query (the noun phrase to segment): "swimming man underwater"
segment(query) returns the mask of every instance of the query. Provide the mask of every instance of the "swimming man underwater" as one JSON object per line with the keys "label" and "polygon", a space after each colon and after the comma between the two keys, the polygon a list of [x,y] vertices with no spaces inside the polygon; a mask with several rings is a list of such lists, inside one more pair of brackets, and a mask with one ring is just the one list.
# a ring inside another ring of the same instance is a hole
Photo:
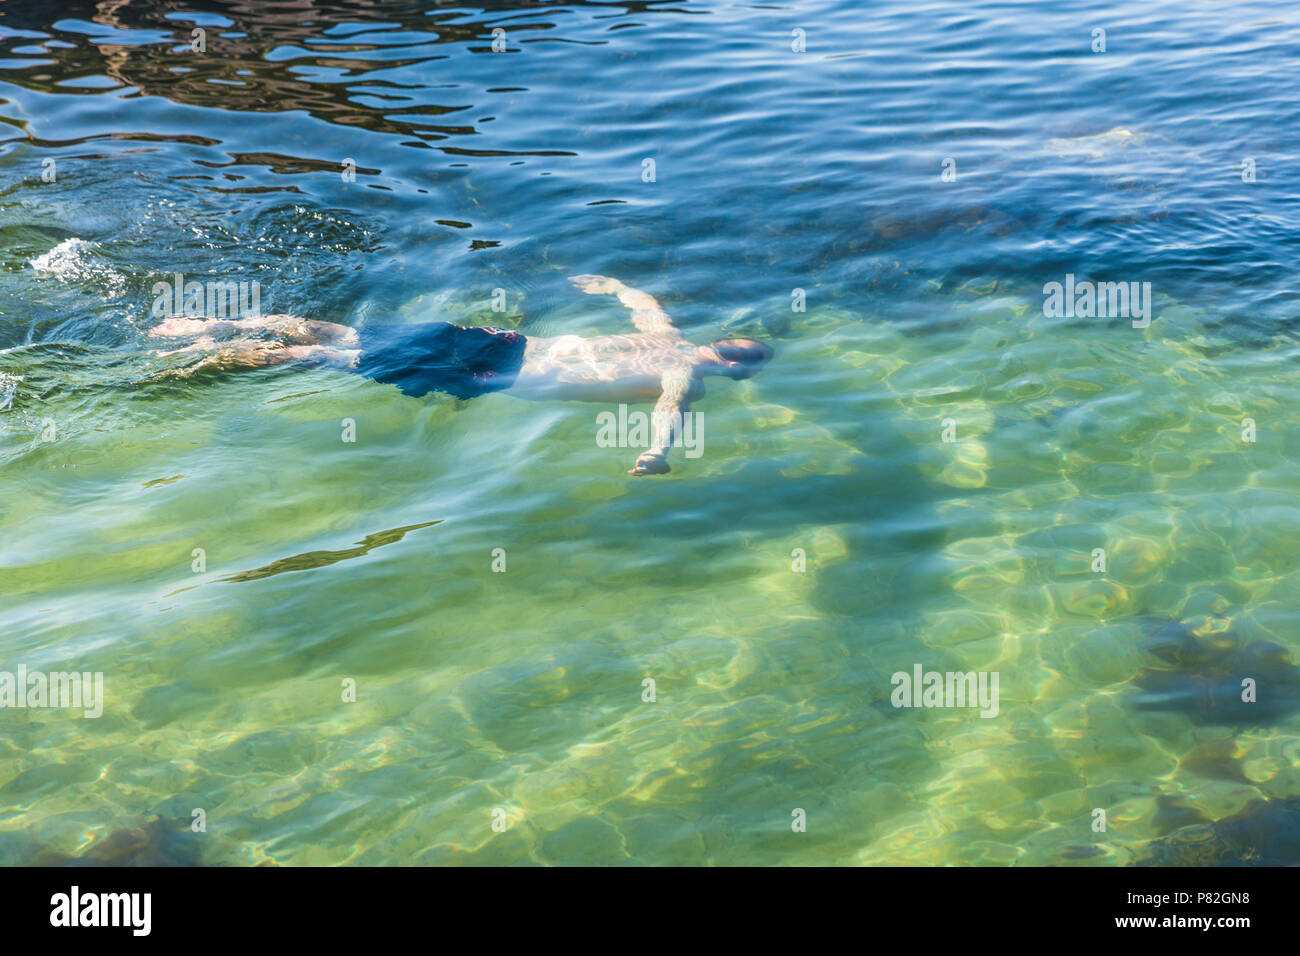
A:
{"label": "swimming man underwater", "polygon": [[[614,294],[630,309],[636,335],[534,337],[491,327],[469,328],[436,321],[384,329],[362,341],[356,330],[341,324],[276,315],[228,321],[170,317],[151,330],[152,336],[200,336],[186,348],[156,354],[208,353],[201,361],[167,374],[188,376],[202,369],[240,369],[300,362],[355,370],[417,397],[439,390],[463,399],[501,390],[525,399],[632,402],[654,400],[652,447],[638,456],[629,474],[637,476],[668,473],[667,454],[692,403],[704,396],[703,376],[722,375],[739,380],[757,373],[774,354],[769,346],[750,339],[723,339],[701,347],[688,342],[653,297],[610,277],[586,275],[571,277],[577,287],[588,294]],[[218,342],[213,335],[231,333],[272,333],[277,339],[236,338]]]}

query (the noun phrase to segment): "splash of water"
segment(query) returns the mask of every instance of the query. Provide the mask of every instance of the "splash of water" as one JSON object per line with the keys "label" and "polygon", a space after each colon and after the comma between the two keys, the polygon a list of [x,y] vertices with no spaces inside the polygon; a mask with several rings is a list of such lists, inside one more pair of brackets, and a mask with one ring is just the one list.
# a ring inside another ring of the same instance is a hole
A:
{"label": "splash of water", "polygon": [[64,281],[90,280],[96,283],[106,292],[117,295],[124,289],[124,277],[111,267],[96,260],[97,243],[74,237],[63,241],[44,254],[29,260],[29,264],[37,274],[54,276]]}
{"label": "splash of water", "polygon": [[17,391],[18,383],[22,382],[24,377],[0,371],[0,411],[5,411],[11,408]]}

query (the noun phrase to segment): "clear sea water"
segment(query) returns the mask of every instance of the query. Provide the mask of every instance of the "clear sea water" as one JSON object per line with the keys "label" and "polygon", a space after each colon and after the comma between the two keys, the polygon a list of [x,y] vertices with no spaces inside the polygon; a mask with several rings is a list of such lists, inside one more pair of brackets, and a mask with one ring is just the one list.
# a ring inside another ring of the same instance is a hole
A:
{"label": "clear sea water", "polygon": [[[1300,700],[1297,311],[1300,300],[1300,12],[1292,2],[1015,3],[669,2],[468,5],[204,2],[3,4],[0,27],[0,669],[103,671],[106,702],[98,720],[64,709],[0,710],[0,860],[261,864],[1066,864],[1300,862]],[[755,379],[709,384],[704,453],[651,480],[626,475],[636,451],[597,445],[597,405],[410,397],[342,370],[280,368],[184,382],[145,382],[169,361],[151,356],[153,286],[174,276],[260,282],[262,308],[367,327],[437,319],[552,335],[628,331],[626,310],[569,286],[572,273],[609,274],[655,294],[693,341],[746,334],[772,343],[777,358]],[[925,670],[998,672],[1000,712],[893,708],[891,674]],[[1042,286],[1066,278],[1152,283],[1152,322],[1044,315]],[[1259,683],[1255,707],[1237,701],[1244,677]]]}

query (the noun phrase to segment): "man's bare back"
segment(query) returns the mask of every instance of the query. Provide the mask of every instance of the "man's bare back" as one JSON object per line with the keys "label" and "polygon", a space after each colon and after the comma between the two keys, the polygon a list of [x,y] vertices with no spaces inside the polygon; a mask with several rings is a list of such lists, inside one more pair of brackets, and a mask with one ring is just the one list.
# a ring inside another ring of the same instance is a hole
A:
{"label": "man's bare back", "polygon": [[[388,364],[376,366],[354,330],[344,325],[280,315],[225,321],[171,317],[150,331],[161,336],[200,336],[194,344],[162,355],[197,352],[205,356],[199,363],[171,373],[187,375],[203,368],[245,368],[299,362],[363,370],[379,381],[388,381],[415,395],[435,389],[465,397],[500,390],[524,399],[633,402],[654,400],[652,446],[638,457],[629,474],[642,475],[668,473],[667,455],[693,402],[704,396],[702,377],[713,374],[744,379],[760,369],[772,357],[770,347],[748,339],[720,340],[704,347],[689,343],[653,297],[609,277],[584,275],[571,278],[578,288],[590,294],[613,294],[632,311],[631,320],[638,332],[624,335],[536,337],[498,329],[468,329],[435,322],[438,346],[416,343],[415,354],[404,359],[402,348],[389,349]],[[455,369],[456,381],[435,382],[414,373],[431,362],[444,369]],[[275,334],[277,342],[244,337],[218,344],[215,335]]]}

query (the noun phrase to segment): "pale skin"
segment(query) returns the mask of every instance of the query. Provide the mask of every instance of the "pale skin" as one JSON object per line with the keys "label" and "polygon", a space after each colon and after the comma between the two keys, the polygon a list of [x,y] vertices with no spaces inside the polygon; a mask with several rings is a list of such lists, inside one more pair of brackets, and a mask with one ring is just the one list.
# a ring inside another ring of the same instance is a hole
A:
{"label": "pale skin", "polygon": [[[586,294],[612,294],[630,310],[636,333],[600,336],[527,337],[522,366],[508,392],[521,398],[613,402],[654,401],[652,447],[639,455],[629,474],[638,476],[668,473],[668,452],[692,403],[704,395],[702,377],[712,374],[730,374],[741,368],[739,363],[726,360],[713,346],[689,343],[654,297],[607,276],[579,275],[570,280]],[[206,368],[238,369],[298,362],[353,369],[361,358],[358,333],[348,326],[285,315],[274,315],[231,321],[171,317],[151,330],[153,336],[199,336],[187,347],[157,354],[170,355],[194,353],[203,356],[197,364],[163,374],[185,376]],[[246,333],[274,333],[276,342],[250,338]],[[219,343],[217,335],[237,336]]]}

